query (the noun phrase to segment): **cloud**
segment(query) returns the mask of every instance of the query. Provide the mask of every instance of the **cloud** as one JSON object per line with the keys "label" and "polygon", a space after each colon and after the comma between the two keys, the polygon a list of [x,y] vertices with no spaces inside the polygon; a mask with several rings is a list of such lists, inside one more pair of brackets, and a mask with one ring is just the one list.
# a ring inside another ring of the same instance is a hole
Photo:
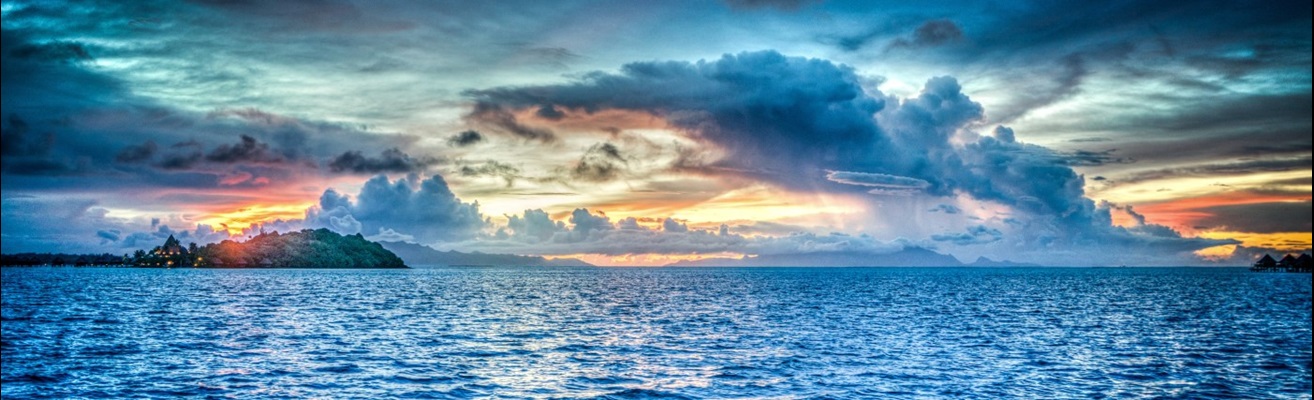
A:
{"label": "cloud", "polygon": [[158,145],[153,141],[149,140],[140,145],[130,146],[124,147],[115,157],[115,162],[126,163],[136,163],[145,162],[153,158],[158,150]]}
{"label": "cloud", "polygon": [[[5,195],[0,202],[0,211],[4,217],[4,223],[0,225],[0,252],[9,253],[23,252],[122,253],[158,245],[171,233],[184,242],[208,243],[228,238],[224,233],[171,216],[163,221],[157,218],[139,218],[131,219],[112,216],[109,211],[96,200],[58,196],[23,196]],[[176,230],[169,227],[174,226],[195,226],[194,230]]]}
{"label": "cloud", "polygon": [[729,5],[732,9],[744,10],[772,8],[784,11],[792,11],[797,10],[814,3],[820,3],[822,0],[725,0],[725,3]]}
{"label": "cloud", "polygon": [[26,121],[16,115],[10,115],[7,120],[7,126],[0,134],[0,152],[3,156],[0,166],[0,171],[10,174],[23,175],[44,175],[48,176],[68,174],[78,172],[78,166],[72,165],[67,161],[51,156],[51,150],[55,144],[55,137],[53,133],[34,134]]}
{"label": "cloud", "polygon": [[963,40],[964,34],[960,27],[952,21],[944,19],[938,19],[925,22],[914,31],[910,38],[901,38],[897,39],[890,44],[889,48],[919,48],[939,46],[956,42]]}
{"label": "cloud", "polygon": [[939,204],[934,207],[928,210],[928,212],[942,212],[946,214],[959,214],[963,211],[961,209],[953,205],[947,204]]}
{"label": "cloud", "polygon": [[29,125],[20,116],[10,114],[7,119],[7,126],[0,135],[0,154],[7,156],[17,156],[21,157],[34,156],[44,156],[48,154],[54,143],[54,133],[36,134],[31,134]]}
{"label": "cloud", "polygon": [[1051,105],[1076,95],[1085,79],[1090,73],[1083,58],[1080,54],[1069,54],[1059,60],[1058,65],[1053,68],[1056,72],[1036,76],[1045,81],[1032,84],[1030,89],[1009,94],[1013,97],[1009,103],[1001,106],[999,110],[991,115],[991,120],[996,123],[1010,123],[1026,115],[1031,111]]}
{"label": "cloud", "polygon": [[1172,167],[1138,172],[1114,178],[1117,184],[1126,184],[1165,179],[1188,177],[1223,176],[1231,176],[1246,175],[1267,172],[1279,172],[1308,170],[1314,160],[1309,154],[1301,156],[1286,158],[1262,157],[1254,159],[1220,163],[1216,162],[1196,165]]}
{"label": "cloud", "polygon": [[1205,207],[1193,210],[1209,214],[1208,216],[1197,220],[1193,223],[1208,228],[1233,231],[1265,233],[1292,232],[1310,232],[1314,229],[1311,225],[1313,204],[1309,201],[1301,202],[1278,202]]}
{"label": "cloud", "polygon": [[625,170],[629,161],[621,154],[619,149],[612,143],[600,143],[592,146],[585,152],[569,171],[569,177],[573,180],[578,180],[590,182],[604,182],[618,178]]}
{"label": "cloud", "polygon": [[465,147],[474,145],[482,142],[486,139],[478,132],[473,130],[466,130],[454,135],[447,140],[447,145],[455,147]]}
{"label": "cloud", "polygon": [[950,242],[957,245],[962,246],[985,244],[996,242],[1003,238],[1003,234],[1000,230],[980,225],[967,227],[966,232],[951,234],[936,234],[931,236],[932,240],[940,242]]}
{"label": "cloud", "polygon": [[1069,152],[1055,152],[1062,162],[1072,166],[1098,166],[1110,164],[1118,164],[1133,163],[1137,161],[1130,158],[1114,156],[1114,153],[1118,151],[1116,148],[1102,151],[1090,151],[1080,150]]}
{"label": "cloud", "polygon": [[920,179],[884,174],[841,171],[827,171],[826,179],[837,183],[875,188],[872,194],[889,194],[898,193],[909,194],[920,193],[932,185],[928,182]]}
{"label": "cloud", "polygon": [[662,220],[662,230],[666,232],[680,233],[689,231],[687,224],[680,222],[670,218],[666,218]]}
{"label": "cloud", "polygon": [[374,174],[387,172],[394,173],[403,173],[422,172],[429,166],[435,164],[439,161],[432,158],[413,158],[396,148],[392,148],[383,151],[378,158],[365,157],[360,151],[347,151],[331,160],[328,164],[330,170],[337,173]]}
{"label": "cloud", "polygon": [[501,132],[508,133],[526,140],[544,142],[552,142],[556,140],[556,136],[551,130],[525,125],[520,122],[513,113],[495,104],[483,102],[478,102],[465,117],[469,123],[487,126]]}
{"label": "cloud", "polygon": [[835,233],[825,235],[803,232],[797,232],[778,236],[746,237],[731,233],[723,226],[718,231],[691,229],[686,224],[664,217],[661,230],[647,228],[637,224],[637,219],[627,218],[613,223],[606,215],[580,208],[572,211],[566,221],[553,221],[547,213],[541,210],[527,210],[521,215],[509,215],[509,224],[495,235],[457,243],[450,243],[447,247],[488,252],[545,255],[578,254],[582,253],[612,255],[647,254],[715,254],[729,252],[757,255],[889,254],[909,247],[905,241],[881,241],[866,235],[850,235]]}
{"label": "cloud", "polygon": [[97,236],[109,242],[115,242],[119,240],[121,236],[121,232],[114,229],[108,230],[98,230],[96,233]]}
{"label": "cloud", "polygon": [[367,181],[354,199],[330,189],[323,192],[318,206],[312,207],[306,214],[306,225],[313,227],[324,227],[346,233],[363,232],[379,232],[383,229],[391,229],[401,234],[410,235],[422,243],[470,238],[483,229],[486,224],[477,203],[464,203],[453,194],[442,176],[434,175],[422,180],[416,174],[393,181],[381,174]]}
{"label": "cloud", "polygon": [[88,62],[94,59],[84,45],[76,42],[58,41],[41,44],[26,43],[13,48],[8,55],[18,58],[49,62]]}
{"label": "cloud", "polygon": [[458,171],[461,176],[468,177],[490,176],[501,178],[505,181],[507,187],[512,187],[517,179],[524,178],[519,168],[493,160],[490,160],[478,165],[462,165]]}
{"label": "cloud", "polygon": [[413,236],[399,233],[391,229],[384,228],[380,228],[377,234],[365,237],[370,241],[383,242],[415,242],[415,237]]}
{"label": "cloud", "polygon": [[259,141],[253,137],[244,134],[239,136],[239,142],[235,144],[223,144],[214,149],[204,158],[208,161],[219,163],[236,163],[240,162],[263,163],[276,163],[285,161],[280,156],[271,153],[268,144]]}
{"label": "cloud", "polygon": [[[710,166],[760,175],[775,175],[778,180],[810,185],[821,175],[820,164],[825,161],[847,164],[867,160],[883,149],[881,130],[871,121],[871,116],[884,107],[884,98],[867,96],[851,68],[816,59],[786,57],[772,51],[727,55],[716,61],[682,62],[648,62],[625,64],[619,74],[587,73],[579,82],[557,85],[479,90],[466,92],[478,102],[471,115],[488,114],[492,109],[509,116],[507,109],[537,109],[547,105],[586,114],[608,109],[639,111],[660,117],[695,140],[721,149],[728,155]],[[781,171],[783,165],[814,175],[805,182],[797,180],[798,174]]]}
{"label": "cloud", "polygon": [[956,79],[949,77],[930,78],[917,96],[901,99],[865,89],[851,68],[822,60],[790,57],[769,51],[724,55],[715,61],[630,63],[615,73],[594,72],[566,84],[488,89],[466,92],[480,104],[507,112],[532,110],[548,106],[586,115],[606,110],[638,111],[660,118],[688,138],[717,148],[725,154],[704,164],[708,171],[746,176],[790,188],[817,191],[819,181],[828,180],[885,194],[945,196],[956,193],[1004,205],[1021,217],[1020,241],[1036,251],[1060,247],[1074,251],[1095,252],[1104,247],[1141,247],[1183,253],[1226,242],[1184,238],[1148,228],[1128,229],[1113,226],[1109,214],[1084,195],[1084,180],[1070,165],[1128,161],[1103,152],[1062,153],[1034,145],[1017,142],[1009,127],[996,128],[993,137],[974,134],[986,121],[985,108],[965,95]]}

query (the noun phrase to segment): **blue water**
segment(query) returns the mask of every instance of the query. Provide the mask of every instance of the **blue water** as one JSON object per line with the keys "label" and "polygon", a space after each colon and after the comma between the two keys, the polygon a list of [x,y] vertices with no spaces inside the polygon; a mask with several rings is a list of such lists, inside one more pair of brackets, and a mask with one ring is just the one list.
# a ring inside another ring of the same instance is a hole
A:
{"label": "blue water", "polygon": [[765,398],[957,397],[964,398],[1214,397],[1309,398],[1311,391],[1311,275],[1255,272],[1239,269],[1158,268],[1154,269],[971,268],[561,269],[499,268],[384,270],[208,270],[8,268],[3,270],[3,396],[7,398],[247,397],[568,398]]}

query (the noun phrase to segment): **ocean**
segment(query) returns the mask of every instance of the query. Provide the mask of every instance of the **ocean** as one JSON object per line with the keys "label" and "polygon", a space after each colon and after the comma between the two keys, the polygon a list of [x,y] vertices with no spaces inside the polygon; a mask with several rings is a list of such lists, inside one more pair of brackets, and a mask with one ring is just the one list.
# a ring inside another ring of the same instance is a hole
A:
{"label": "ocean", "polygon": [[4,398],[172,398],[176,397],[303,398],[1109,398],[1170,397],[1311,398],[1311,274],[1255,273],[1241,268],[509,268],[489,267],[394,270],[310,270],[3,268],[2,393]]}

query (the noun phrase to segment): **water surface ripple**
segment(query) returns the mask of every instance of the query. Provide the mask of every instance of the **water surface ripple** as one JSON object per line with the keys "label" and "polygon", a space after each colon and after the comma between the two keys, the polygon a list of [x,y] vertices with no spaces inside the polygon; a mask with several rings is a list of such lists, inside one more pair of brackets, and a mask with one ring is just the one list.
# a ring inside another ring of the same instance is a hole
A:
{"label": "water surface ripple", "polygon": [[203,270],[9,268],[3,269],[2,388],[4,398],[272,397],[441,398],[496,397],[527,398],[806,398],[951,397],[1107,398],[1172,397],[1310,398],[1311,389],[1311,279],[1309,274],[1254,273],[1241,269],[1169,268],[1066,269],[1062,268],[777,268],[753,269],[449,268],[401,270]]}

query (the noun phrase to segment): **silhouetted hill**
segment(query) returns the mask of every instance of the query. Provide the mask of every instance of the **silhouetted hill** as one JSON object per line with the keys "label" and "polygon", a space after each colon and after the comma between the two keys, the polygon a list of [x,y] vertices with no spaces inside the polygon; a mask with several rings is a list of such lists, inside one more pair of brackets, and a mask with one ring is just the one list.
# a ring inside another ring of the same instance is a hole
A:
{"label": "silhouetted hill", "polygon": [[979,257],[977,260],[967,265],[977,267],[1033,267],[1039,265],[1006,260],[1000,261],[995,261],[986,257]]}
{"label": "silhouetted hill", "polygon": [[526,256],[506,254],[489,254],[477,252],[465,253],[454,251],[440,251],[427,246],[412,243],[398,242],[378,242],[385,248],[396,254],[409,265],[473,265],[518,266],[591,266],[593,265],[576,259],[557,259],[551,260],[538,256]]}
{"label": "silhouetted hill", "polygon": [[876,254],[852,252],[840,252],[778,255],[765,255],[738,259],[730,258],[719,258],[690,261],[681,261],[667,266],[929,266],[959,266],[963,264],[953,257],[922,248],[907,248],[897,252],[886,254]]}
{"label": "silhouetted hill", "polygon": [[191,251],[178,245],[172,236],[166,241],[166,245],[153,250],[136,265],[143,266],[179,266],[250,268],[268,267],[279,268],[406,268],[403,260],[377,243],[366,240],[360,234],[342,235],[322,228],[313,230],[308,229],[282,234],[276,232],[259,234],[244,242],[225,240],[216,244],[210,244]]}

